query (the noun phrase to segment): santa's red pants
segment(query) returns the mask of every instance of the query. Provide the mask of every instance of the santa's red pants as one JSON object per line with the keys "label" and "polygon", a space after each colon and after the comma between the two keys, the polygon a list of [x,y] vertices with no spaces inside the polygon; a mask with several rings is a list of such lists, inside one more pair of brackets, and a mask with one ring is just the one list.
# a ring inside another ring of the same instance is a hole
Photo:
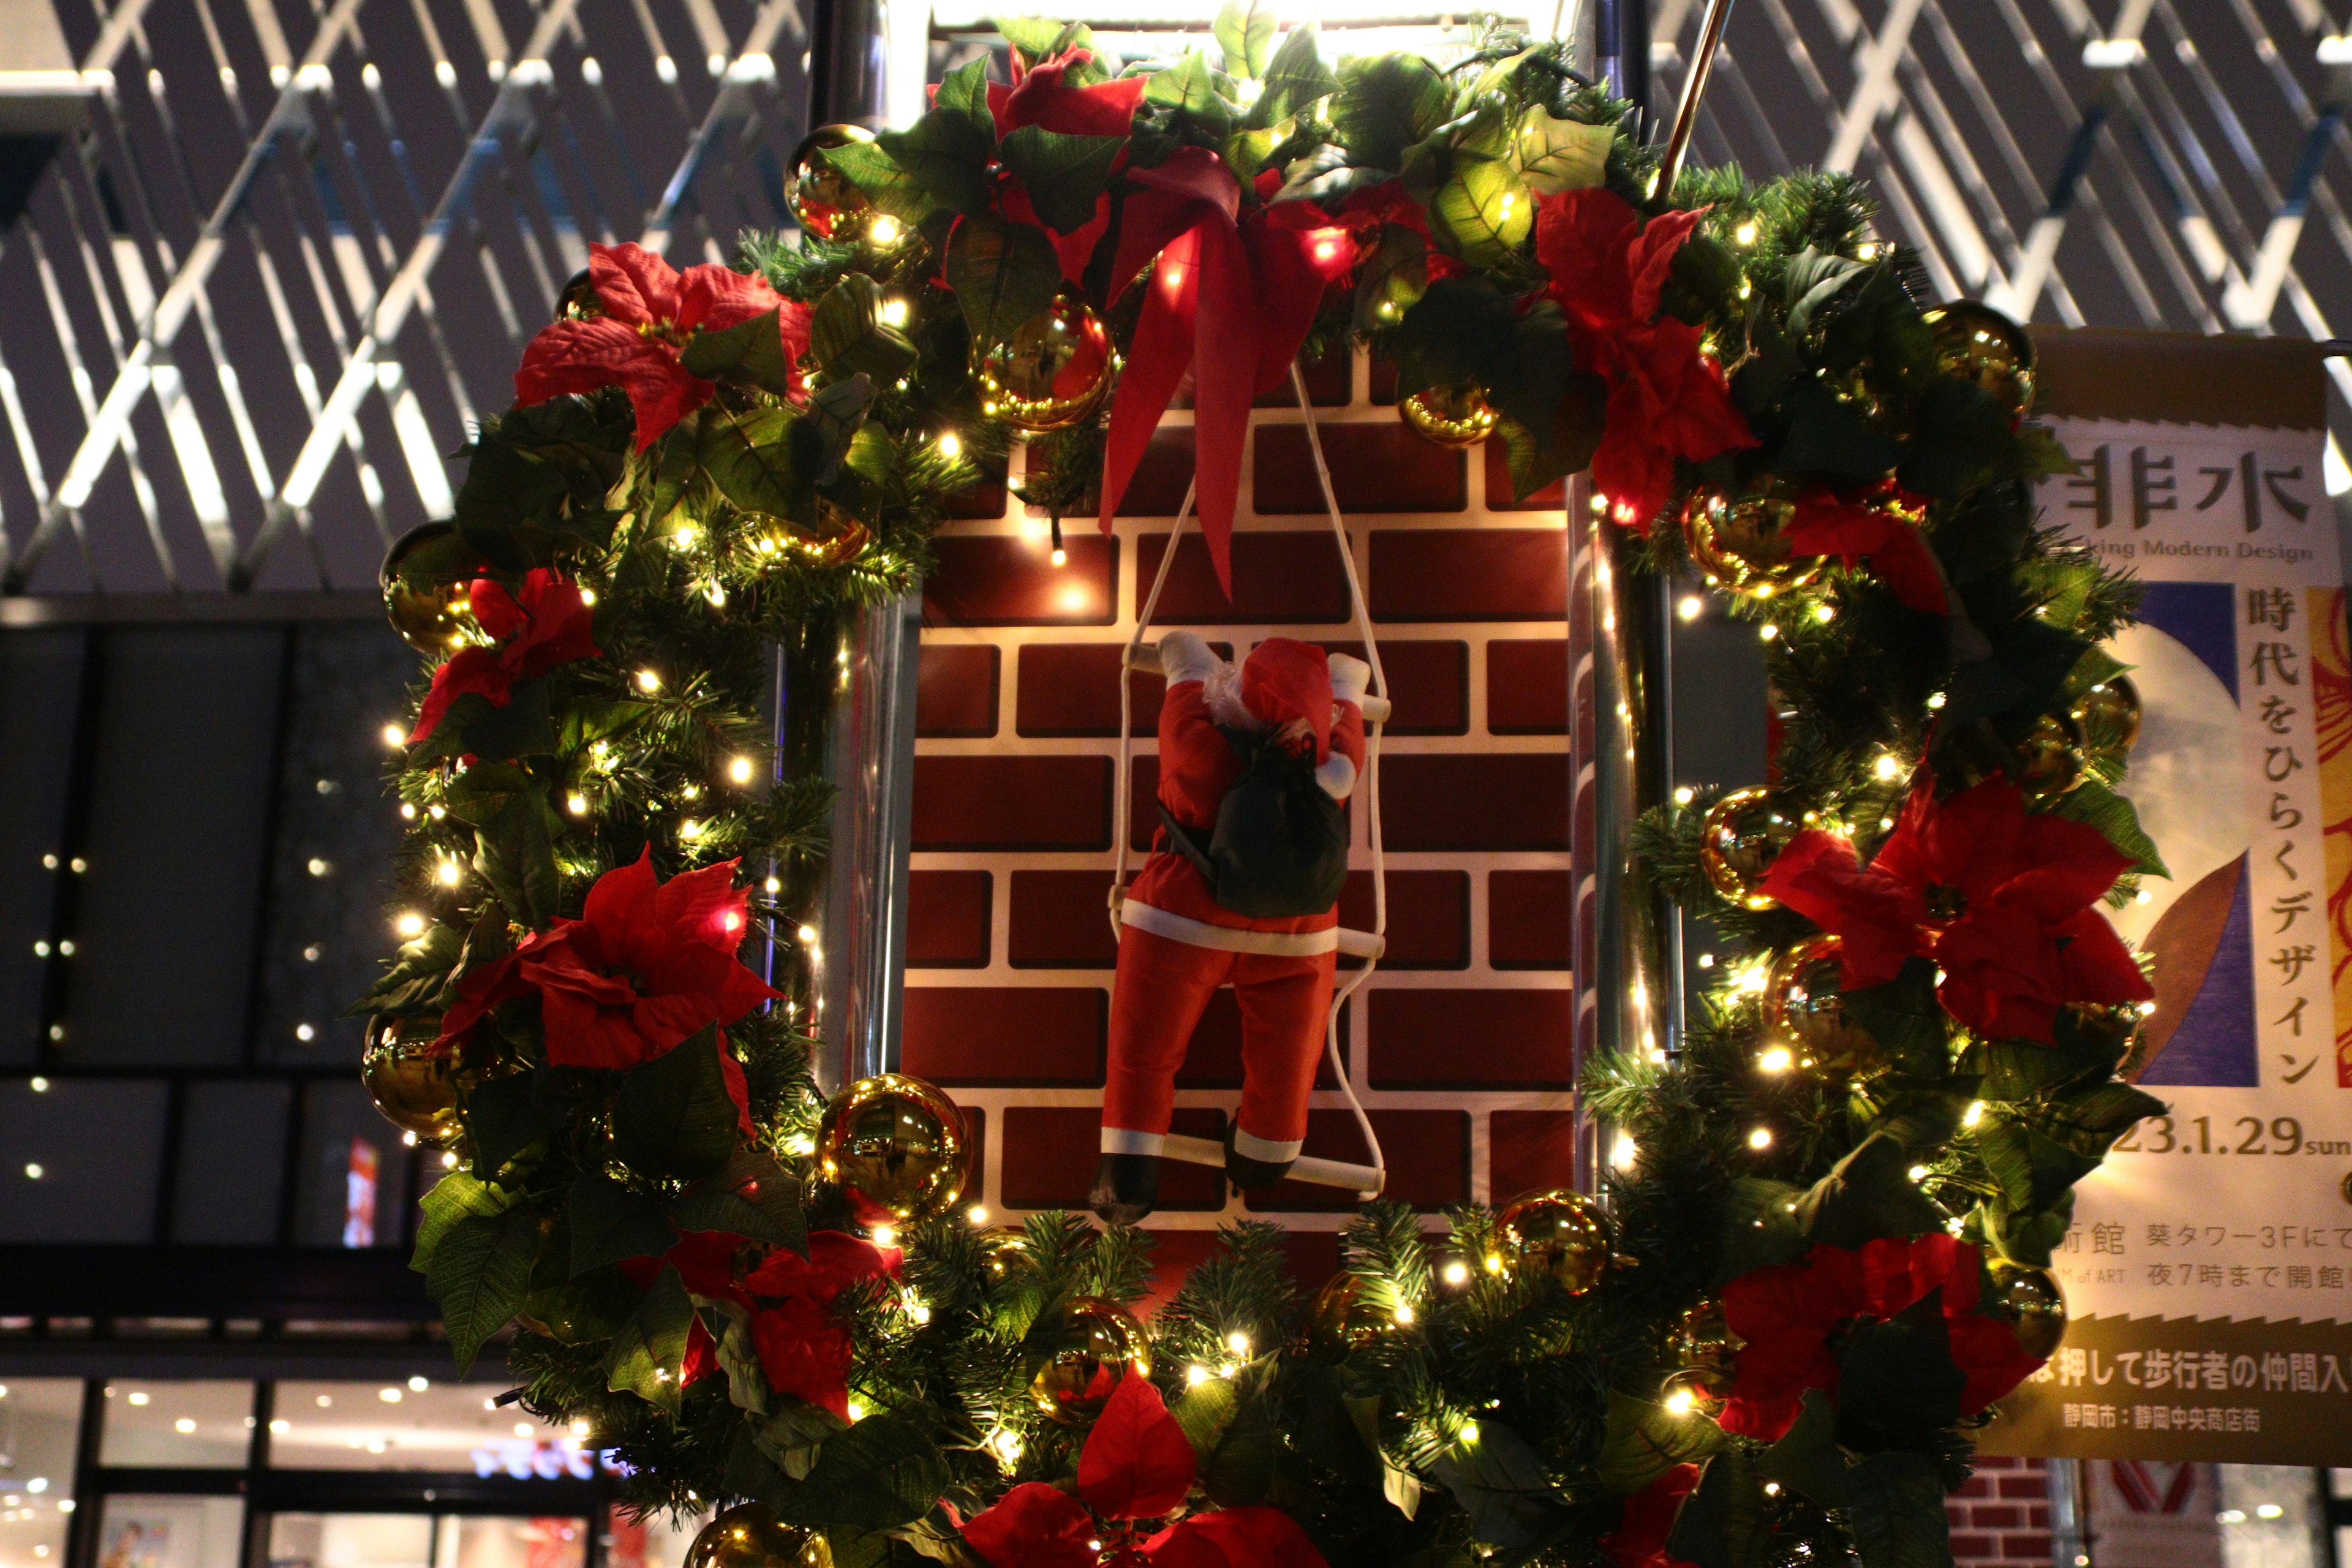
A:
{"label": "santa's red pants", "polygon": [[1174,1081],[1195,1026],[1215,989],[1232,984],[1242,1015],[1244,1088],[1237,1122],[1241,1152],[1274,1163],[1296,1157],[1306,1134],[1308,1099],[1322,1048],[1337,962],[1333,951],[1307,956],[1243,953],[1195,946],[1129,925],[1123,931],[1111,1014],[1102,1145],[1104,1152],[1158,1154],[1173,1110]]}

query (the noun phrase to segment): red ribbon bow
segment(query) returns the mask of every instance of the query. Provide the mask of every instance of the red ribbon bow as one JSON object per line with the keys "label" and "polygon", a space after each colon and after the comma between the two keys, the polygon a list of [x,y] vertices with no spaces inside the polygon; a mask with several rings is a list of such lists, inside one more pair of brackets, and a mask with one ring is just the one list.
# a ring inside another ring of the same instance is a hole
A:
{"label": "red ribbon bow", "polygon": [[1219,584],[1231,597],[1230,540],[1250,405],[1255,396],[1278,385],[1307,335],[1324,289],[1353,267],[1355,248],[1347,232],[1310,202],[1289,203],[1242,212],[1239,182],[1213,152],[1181,147],[1159,167],[1129,171],[1139,189],[1126,204],[1113,279],[1129,279],[1157,257],[1127,364],[1114,398],[1105,458],[1098,522],[1105,532],[1188,365],[1195,374],[1196,508]]}

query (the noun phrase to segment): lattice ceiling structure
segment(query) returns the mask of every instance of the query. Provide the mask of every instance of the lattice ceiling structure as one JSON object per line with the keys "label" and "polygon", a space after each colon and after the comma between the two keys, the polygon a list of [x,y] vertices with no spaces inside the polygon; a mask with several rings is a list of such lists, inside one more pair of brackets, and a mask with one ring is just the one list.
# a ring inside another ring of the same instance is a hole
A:
{"label": "lattice ceiling structure", "polygon": [[[450,455],[477,411],[503,407],[514,357],[593,240],[638,238],[684,262],[725,257],[738,228],[783,224],[782,166],[806,118],[810,0],[59,0],[88,108],[0,247],[0,618],[10,596],[365,591],[387,540],[450,507]],[[2352,329],[2352,222],[2341,199],[2352,47],[2341,0],[1738,0],[1699,128],[1696,155],[1767,174],[1803,163],[1856,168],[1884,192],[1883,232],[1919,247],[1936,288],[2053,322],[2341,337]],[[1704,0],[1656,0],[1654,106],[1667,112],[1702,20]],[[1435,15],[1353,11],[1340,0],[1321,19],[1367,48],[1389,31],[1460,32]],[[899,6],[888,100],[896,117],[918,109],[921,32]],[[930,64],[973,45],[989,7],[932,11]],[[1207,18],[1146,0],[1118,17],[1145,34]],[[2347,483],[2340,452],[2352,429],[2339,395],[2330,488]],[[1532,20],[1574,26],[1575,0]]]}

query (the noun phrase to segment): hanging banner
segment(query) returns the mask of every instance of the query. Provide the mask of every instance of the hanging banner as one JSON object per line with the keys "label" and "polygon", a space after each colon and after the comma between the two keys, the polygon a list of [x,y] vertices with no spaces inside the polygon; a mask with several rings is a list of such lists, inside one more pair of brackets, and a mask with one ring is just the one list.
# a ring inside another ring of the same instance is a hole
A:
{"label": "hanging banner", "polygon": [[2135,1081],[2168,1103],[2170,1115],[2144,1121],[2078,1188],[2074,1225],[2053,1261],[2072,1315],[2064,1344],[1985,1433],[1988,1452],[2116,1459],[2323,1464],[2339,1457],[2352,1406],[2352,677],[2336,529],[2322,480],[2324,401],[2320,365],[2310,344],[2088,331],[2038,334],[2048,374],[2041,410],[2080,470],[2042,483],[2042,521],[2145,584],[2139,623],[2109,645],[2138,691],[2145,713],[2124,786],[2170,871],[2113,915],[2117,931],[2154,960],[2155,1004]]}

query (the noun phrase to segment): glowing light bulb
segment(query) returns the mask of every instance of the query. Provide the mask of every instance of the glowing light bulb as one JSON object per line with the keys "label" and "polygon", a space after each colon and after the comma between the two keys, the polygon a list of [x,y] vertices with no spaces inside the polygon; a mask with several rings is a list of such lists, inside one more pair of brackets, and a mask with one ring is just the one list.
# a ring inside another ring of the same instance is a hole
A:
{"label": "glowing light bulb", "polygon": [[1684,621],[1695,621],[1704,611],[1704,601],[1697,595],[1687,595],[1678,601],[1677,613]]}
{"label": "glowing light bulb", "polygon": [[574,792],[568,795],[566,801],[566,810],[575,816],[586,815],[590,808],[588,799],[582,794]]}
{"label": "glowing light bulb", "polygon": [[1050,553],[1050,559],[1053,565],[1059,567],[1066,564],[1066,551],[1060,547],[1055,547]]}
{"label": "glowing light bulb", "polygon": [[1760,1126],[1751,1131],[1747,1141],[1749,1147],[1759,1151],[1769,1147],[1773,1142],[1773,1136],[1769,1129]]}
{"label": "glowing light bulb", "polygon": [[874,1227],[872,1231],[872,1240],[877,1247],[890,1247],[896,1245],[898,1237],[895,1227],[888,1225],[881,1225]]}
{"label": "glowing light bulb", "polygon": [[1930,1173],[1929,1168],[1923,1165],[1915,1165],[1910,1167],[1907,1173],[1908,1179],[1916,1183],[1925,1179]]}
{"label": "glowing light bulb", "polygon": [[1743,246],[1748,246],[1755,243],[1759,236],[1758,225],[1752,220],[1742,222],[1736,226],[1733,233],[1735,243]]}
{"label": "glowing light bulb", "polygon": [[703,825],[696,819],[687,818],[680,822],[678,829],[679,837],[683,839],[698,839],[703,832]]}
{"label": "glowing light bulb", "polygon": [[866,1412],[866,1408],[862,1401],[853,1398],[847,1402],[846,1407],[849,1420],[854,1423],[862,1419]]}
{"label": "glowing light bulb", "polygon": [[459,885],[463,877],[463,868],[456,859],[445,858],[440,861],[436,869],[437,879],[446,886],[454,888]]}
{"label": "glowing light bulb", "polygon": [[1835,609],[1827,604],[1817,604],[1813,609],[1813,616],[1817,622],[1824,624],[1832,622],[1835,617]]}
{"label": "glowing light bulb", "polygon": [[384,744],[388,747],[397,748],[404,745],[406,741],[406,732],[399,724],[386,723],[381,731],[381,737]]}
{"label": "glowing light bulb", "polygon": [[908,320],[909,309],[908,301],[899,298],[886,300],[878,308],[877,318],[885,325],[893,329],[904,326]]}
{"label": "glowing light bulb", "polygon": [[738,756],[730,761],[728,769],[730,778],[738,784],[749,784],[754,776],[754,765],[749,757]]}
{"label": "glowing light bulb", "polygon": [[771,875],[762,883],[763,891],[772,897],[780,893],[782,889],[781,879]]}
{"label": "glowing light bulb", "polygon": [[592,606],[597,602],[597,595],[592,588],[583,586],[579,589],[580,600],[583,606]]}
{"label": "glowing light bulb", "polygon": [[1469,1269],[1465,1264],[1457,1259],[1447,1263],[1442,1271],[1442,1277],[1448,1285],[1459,1286],[1466,1282],[1469,1278]]}
{"label": "glowing light bulb", "polygon": [[813,926],[803,924],[797,928],[796,935],[798,940],[804,944],[816,942],[819,933]]}
{"label": "glowing light bulb", "polygon": [[973,1226],[986,1226],[990,1217],[990,1212],[984,1205],[975,1204],[967,1210],[967,1218]]}
{"label": "glowing light bulb", "polygon": [[406,911],[400,914],[394,922],[396,932],[403,937],[413,939],[422,934],[425,928],[425,921],[423,916],[414,911]]}
{"label": "glowing light bulb", "polygon": [[1985,1104],[1980,1100],[1973,1100],[1967,1106],[1963,1118],[1963,1126],[1973,1127],[1980,1122],[1985,1111]]}
{"label": "glowing light bulb", "polygon": [[1690,786],[1678,786],[1674,793],[1675,803],[1678,805],[1689,805],[1695,798],[1695,790]]}
{"label": "glowing light bulb", "polygon": [[1416,1320],[1417,1314],[1410,1302],[1401,1302],[1394,1310],[1393,1321],[1400,1326],[1411,1326]]}
{"label": "glowing light bulb", "polygon": [[658,691],[661,688],[662,682],[657,673],[648,668],[636,672],[635,680],[639,689],[649,693]]}
{"label": "glowing light bulb", "polygon": [[1940,710],[1946,704],[1947,699],[1944,693],[1939,692],[1929,695],[1925,705],[1930,710]]}
{"label": "glowing light bulb", "polygon": [[868,237],[875,245],[886,247],[895,246],[902,236],[904,229],[897,218],[885,215],[875,218],[868,229]]}
{"label": "glowing light bulb", "polygon": [[1196,1363],[1189,1365],[1186,1370],[1186,1382],[1192,1386],[1198,1386],[1209,1381],[1212,1374],[1205,1366]]}
{"label": "glowing light bulb", "polygon": [[1474,1421],[1465,1421],[1460,1431],[1460,1440],[1465,1446],[1474,1445],[1479,1440],[1480,1431],[1477,1423]]}
{"label": "glowing light bulb", "polygon": [[417,815],[416,807],[413,804],[404,802],[399,808],[399,814],[404,820],[414,821]]}
{"label": "glowing light bulb", "polygon": [[959,436],[953,430],[942,434],[939,437],[936,444],[941,455],[951,459],[958,458],[961,454],[961,447]]}
{"label": "glowing light bulb", "polygon": [[1792,1053],[1786,1047],[1772,1047],[1764,1051],[1758,1059],[1758,1068],[1765,1072],[1777,1074],[1788,1071],[1793,1064]]}
{"label": "glowing light bulb", "polygon": [[1636,1162],[1638,1155],[1638,1145],[1631,1136],[1621,1132],[1617,1135],[1612,1145],[1610,1160],[1612,1168],[1622,1171],[1630,1170]]}
{"label": "glowing light bulb", "polygon": [[1759,639],[1768,642],[1774,640],[1780,635],[1777,625],[1768,622],[1759,627]]}
{"label": "glowing light bulb", "polygon": [[1892,782],[1901,776],[1902,767],[1900,761],[1893,753],[1885,753],[1876,759],[1874,767],[1874,777],[1883,782]]}
{"label": "glowing light bulb", "polygon": [[1236,1355],[1247,1356],[1250,1352],[1251,1345],[1250,1336],[1246,1332],[1237,1330],[1228,1333],[1224,1341],[1228,1348]]}
{"label": "glowing light bulb", "polygon": [[1678,1388],[1668,1394],[1663,1402],[1664,1408],[1671,1414],[1677,1416],[1688,1415],[1695,1409],[1696,1402],[1696,1395],[1688,1389]]}

